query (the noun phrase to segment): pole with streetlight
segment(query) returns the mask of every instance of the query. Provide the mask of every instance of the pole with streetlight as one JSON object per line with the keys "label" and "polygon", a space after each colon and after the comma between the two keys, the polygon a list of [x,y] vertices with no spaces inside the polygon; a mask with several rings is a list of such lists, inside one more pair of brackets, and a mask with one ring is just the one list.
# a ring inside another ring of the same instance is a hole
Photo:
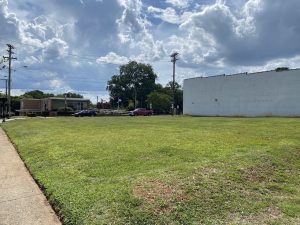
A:
{"label": "pole with streetlight", "polygon": [[13,45],[9,44],[7,44],[8,48],[7,52],[8,52],[9,55],[7,56],[3,56],[3,59],[8,60],[9,64],[8,73],[8,97],[7,95],[8,101],[8,117],[10,117],[11,113],[11,74],[12,70],[11,66],[12,66],[11,64],[12,60],[16,60],[18,59],[11,56],[15,53],[11,50],[15,49]]}

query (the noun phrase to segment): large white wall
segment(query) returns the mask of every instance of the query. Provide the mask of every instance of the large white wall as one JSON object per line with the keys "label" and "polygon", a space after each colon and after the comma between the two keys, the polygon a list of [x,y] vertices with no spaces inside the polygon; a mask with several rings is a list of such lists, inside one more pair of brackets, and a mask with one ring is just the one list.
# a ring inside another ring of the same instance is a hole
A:
{"label": "large white wall", "polygon": [[218,116],[300,116],[300,70],[290,70],[281,72],[271,71],[258,73],[230,75],[225,76],[201,77],[184,80],[183,113],[189,115]]}

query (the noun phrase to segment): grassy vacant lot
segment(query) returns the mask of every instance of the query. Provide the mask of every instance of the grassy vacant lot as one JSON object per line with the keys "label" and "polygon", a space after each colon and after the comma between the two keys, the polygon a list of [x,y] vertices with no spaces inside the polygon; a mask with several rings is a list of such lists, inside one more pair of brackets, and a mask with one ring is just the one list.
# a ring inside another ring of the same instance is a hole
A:
{"label": "grassy vacant lot", "polygon": [[9,122],[3,126],[17,147],[22,157],[37,181],[43,188],[50,201],[58,211],[65,224],[275,224],[300,224],[300,119],[274,118],[260,118],[254,119],[234,118],[156,117],[110,118],[65,118],[43,119],[36,118]]}

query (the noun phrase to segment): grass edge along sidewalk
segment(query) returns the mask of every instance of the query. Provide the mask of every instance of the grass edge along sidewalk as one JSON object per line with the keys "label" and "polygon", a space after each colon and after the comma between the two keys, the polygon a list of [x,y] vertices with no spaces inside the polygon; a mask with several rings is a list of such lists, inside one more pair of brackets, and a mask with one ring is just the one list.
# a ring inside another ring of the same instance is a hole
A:
{"label": "grass edge along sidewalk", "polygon": [[299,198],[300,120],[289,118],[238,118],[150,117],[127,118],[58,118],[51,120],[33,119],[11,122],[4,125],[26,163],[37,181],[42,184],[49,199],[59,210],[64,224],[239,224],[243,223],[254,224],[298,224],[300,215]]}
{"label": "grass edge along sidewalk", "polygon": [[0,127],[0,178],[1,182],[0,187],[1,192],[0,195],[0,225],[22,224],[49,225],[59,225],[61,224],[55,213],[47,201],[42,192],[32,178],[6,134]]}

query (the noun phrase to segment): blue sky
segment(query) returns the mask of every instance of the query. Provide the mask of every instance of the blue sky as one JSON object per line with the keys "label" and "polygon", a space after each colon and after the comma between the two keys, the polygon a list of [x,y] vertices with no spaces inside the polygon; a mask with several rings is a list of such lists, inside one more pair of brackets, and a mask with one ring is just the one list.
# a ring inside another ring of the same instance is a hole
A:
{"label": "blue sky", "polygon": [[[96,97],[107,98],[106,85],[111,76],[118,73],[118,67],[132,59],[143,63],[150,63],[159,77],[158,82],[165,84],[172,79],[172,66],[169,55],[174,51],[180,52],[180,59],[177,64],[176,79],[180,84],[184,78],[243,72],[249,72],[274,69],[280,66],[286,66],[292,68],[300,68],[300,0],[282,1],[278,0],[160,0],[40,0],[0,0],[0,55],[6,55],[6,43],[12,43],[16,48],[15,52],[18,60],[13,63],[14,68],[21,67],[13,73],[13,94],[19,94],[36,88],[47,92],[60,93],[68,91],[78,92],[95,101]],[[0,70],[0,79],[8,72]],[[20,66],[27,65],[26,69]],[[2,81],[0,88],[4,87]]]}

